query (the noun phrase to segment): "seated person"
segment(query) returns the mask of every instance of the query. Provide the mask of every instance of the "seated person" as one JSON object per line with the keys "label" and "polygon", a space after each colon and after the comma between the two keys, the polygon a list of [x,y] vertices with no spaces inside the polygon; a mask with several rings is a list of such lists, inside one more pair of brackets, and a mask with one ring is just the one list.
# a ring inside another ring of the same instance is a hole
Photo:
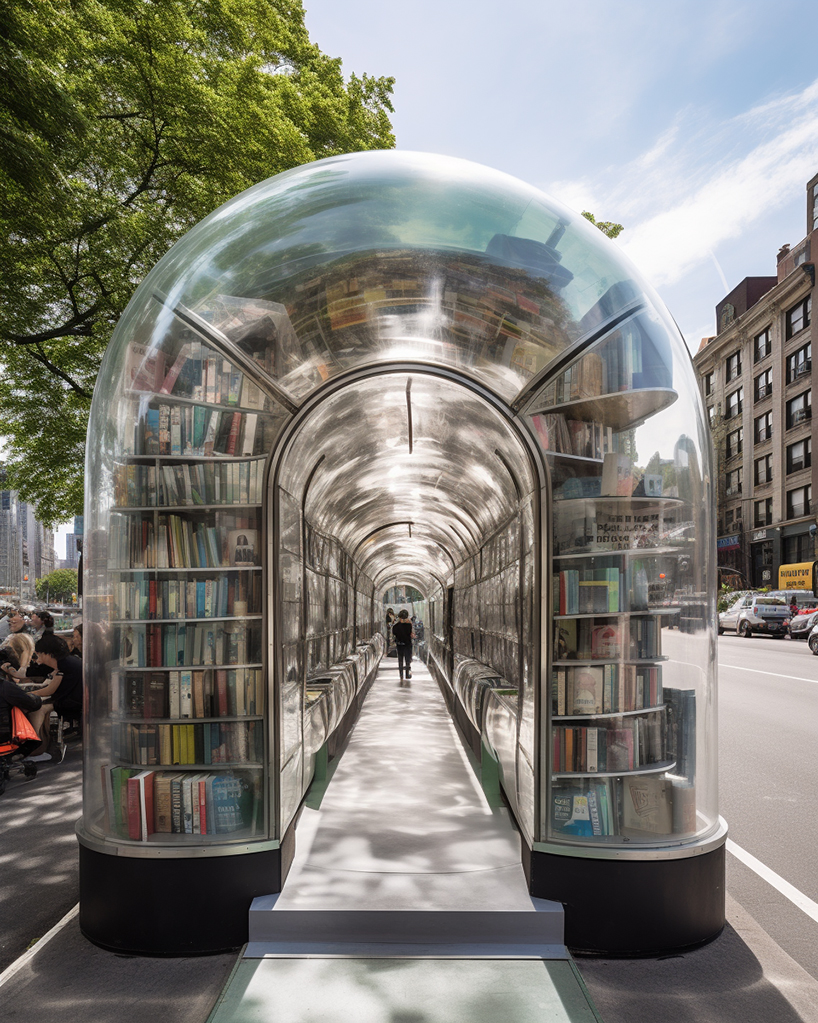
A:
{"label": "seated person", "polygon": [[[16,657],[19,667],[15,670],[10,663],[6,665],[0,662],[7,674],[22,682],[28,679],[28,669],[32,662],[34,654],[34,641],[30,635],[22,632],[8,636],[1,646],[12,651]],[[43,669],[42,675],[48,674]]]}
{"label": "seated person", "polygon": [[80,717],[82,710],[82,660],[69,653],[66,641],[52,633],[46,633],[35,643],[38,664],[51,672],[43,688],[36,690],[36,694],[47,701],[44,706],[29,715],[32,724],[41,736],[42,745],[30,759],[35,760],[51,760],[47,750],[49,739],[49,716],[52,708],[62,718]]}
{"label": "seated person", "polygon": [[82,642],[83,638],[82,634],[83,630],[83,625],[80,623],[74,626],[72,635],[67,641],[71,652],[78,657],[82,658]]}
{"label": "seated person", "polygon": [[4,645],[0,650],[0,746],[10,743],[13,737],[12,720],[12,707],[18,707],[29,715],[40,712],[42,704],[41,698],[35,695],[27,693],[18,686],[9,675],[5,669],[10,668],[14,671],[19,670],[20,664],[13,650]]}

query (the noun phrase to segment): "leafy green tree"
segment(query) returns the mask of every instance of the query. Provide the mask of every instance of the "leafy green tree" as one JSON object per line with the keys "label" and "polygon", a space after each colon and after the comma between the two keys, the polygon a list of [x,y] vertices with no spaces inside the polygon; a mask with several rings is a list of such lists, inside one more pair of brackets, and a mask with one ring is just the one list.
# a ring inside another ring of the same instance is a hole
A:
{"label": "leafy green tree", "polygon": [[48,524],[81,511],[85,432],[92,392],[103,352],[134,289],[173,242],[216,207],[251,184],[299,164],[343,152],[393,147],[390,119],[393,78],[351,77],[345,82],[340,61],[324,55],[308,38],[301,0],[0,0],[0,71],[6,79],[0,107],[0,399],[10,485],[37,505],[40,518]]}
{"label": "leafy green tree", "polygon": [[78,582],[78,573],[76,569],[58,569],[53,571],[46,576],[36,581],[35,588],[37,598],[42,601],[65,602],[70,601],[77,592]]}
{"label": "leafy green tree", "polygon": [[583,211],[581,215],[588,220],[607,236],[614,240],[624,229],[623,225],[613,222],[597,221],[592,213],[588,211]]}

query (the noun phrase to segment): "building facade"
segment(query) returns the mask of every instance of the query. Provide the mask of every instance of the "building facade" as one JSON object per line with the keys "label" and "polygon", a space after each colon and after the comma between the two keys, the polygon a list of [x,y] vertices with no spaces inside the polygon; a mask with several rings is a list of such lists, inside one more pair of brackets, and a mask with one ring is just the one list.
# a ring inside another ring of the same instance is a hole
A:
{"label": "building facade", "polygon": [[[3,488],[0,492],[0,594],[28,601],[34,601],[36,580],[50,573],[55,567],[53,532],[37,521],[34,506],[19,499],[18,492]],[[4,471],[0,466],[0,487],[4,481]]]}
{"label": "building facade", "polygon": [[717,335],[703,340],[694,360],[710,419],[716,458],[717,494],[718,562],[720,569],[738,572],[748,586],[777,588],[780,565],[813,560],[818,552],[815,529],[818,504],[812,502],[815,484],[811,454],[813,438],[812,400],[813,380],[812,347],[814,329],[812,315],[815,284],[814,257],[818,248],[818,174],[807,183],[806,236],[795,246],[784,245],[778,254],[776,276],[746,278],[716,306]]}

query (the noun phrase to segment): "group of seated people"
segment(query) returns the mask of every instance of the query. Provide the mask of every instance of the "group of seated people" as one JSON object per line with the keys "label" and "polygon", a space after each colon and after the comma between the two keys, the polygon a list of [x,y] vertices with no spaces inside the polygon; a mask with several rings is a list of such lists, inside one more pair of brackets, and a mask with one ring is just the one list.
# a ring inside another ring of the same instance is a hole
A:
{"label": "group of seated people", "polygon": [[14,609],[7,615],[8,633],[0,641],[0,746],[12,741],[12,708],[17,707],[25,713],[40,738],[40,744],[26,759],[34,761],[52,760],[48,750],[50,738],[50,718],[52,710],[63,719],[79,719],[82,712],[82,625],[76,626],[69,641],[53,633],[53,617],[46,611],[32,612],[30,625],[19,610]]}

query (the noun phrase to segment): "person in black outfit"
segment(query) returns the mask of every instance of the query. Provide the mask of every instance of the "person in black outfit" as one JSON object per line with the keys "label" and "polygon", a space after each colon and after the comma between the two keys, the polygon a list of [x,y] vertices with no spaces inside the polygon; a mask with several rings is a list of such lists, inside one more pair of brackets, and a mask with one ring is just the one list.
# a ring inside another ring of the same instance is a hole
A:
{"label": "person in black outfit", "polygon": [[31,723],[39,733],[43,743],[38,754],[30,758],[34,760],[51,760],[47,750],[49,738],[48,722],[51,709],[55,710],[60,717],[66,718],[79,717],[82,712],[82,660],[69,653],[66,641],[52,633],[46,633],[34,644],[39,666],[52,670],[44,688],[37,690],[36,695],[47,701],[40,710],[34,711],[30,716]]}
{"label": "person in black outfit", "polygon": [[[12,741],[12,709],[17,706],[26,713],[37,712],[41,708],[42,702],[38,696],[27,693],[16,684],[4,670],[0,669],[0,746]],[[0,664],[4,665],[8,664],[16,671],[21,667],[13,650],[4,646],[0,651]]]}
{"label": "person in black outfit", "polygon": [[397,651],[400,679],[403,680],[405,671],[407,680],[411,678],[413,628],[409,618],[409,613],[404,609],[399,612],[398,619],[392,627],[392,634],[395,641]]}

